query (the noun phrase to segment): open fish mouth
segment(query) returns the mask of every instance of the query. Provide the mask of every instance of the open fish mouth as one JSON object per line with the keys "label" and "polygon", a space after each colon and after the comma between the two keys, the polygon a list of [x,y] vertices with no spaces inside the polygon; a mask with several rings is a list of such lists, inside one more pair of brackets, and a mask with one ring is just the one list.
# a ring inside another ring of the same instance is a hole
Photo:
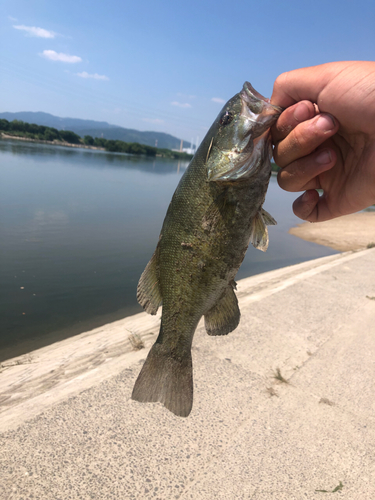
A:
{"label": "open fish mouth", "polygon": [[250,83],[246,81],[240,94],[242,99],[254,113],[259,114],[263,112],[267,109],[268,113],[273,115],[279,114],[284,110],[280,106],[274,105],[270,103],[270,99],[266,98],[254,89]]}
{"label": "open fish mouth", "polygon": [[271,104],[269,99],[266,98],[256,91],[249,82],[245,82],[243,88],[239,94],[242,102],[241,115],[243,119],[244,126],[243,127],[244,138],[248,137],[251,132],[252,139],[254,139],[260,136],[269,128],[273,125],[283,110],[281,107]]}

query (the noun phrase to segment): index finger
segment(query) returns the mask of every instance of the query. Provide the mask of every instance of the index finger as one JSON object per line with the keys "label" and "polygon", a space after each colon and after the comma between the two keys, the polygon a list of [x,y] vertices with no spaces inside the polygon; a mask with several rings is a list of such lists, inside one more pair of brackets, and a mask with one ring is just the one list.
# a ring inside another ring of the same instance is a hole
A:
{"label": "index finger", "polygon": [[314,117],[316,113],[316,110],[313,104],[309,101],[302,101],[288,108],[283,111],[275,124],[272,128],[272,138],[274,145],[283,139],[300,123],[310,119]]}
{"label": "index finger", "polygon": [[273,93],[271,99],[271,103],[286,108],[302,100],[309,100],[319,105],[319,96],[322,91],[332,79],[333,74],[335,74],[346,66],[347,62],[339,62],[337,63],[329,63],[317,66],[303,68],[283,73],[277,78],[274,84]]}

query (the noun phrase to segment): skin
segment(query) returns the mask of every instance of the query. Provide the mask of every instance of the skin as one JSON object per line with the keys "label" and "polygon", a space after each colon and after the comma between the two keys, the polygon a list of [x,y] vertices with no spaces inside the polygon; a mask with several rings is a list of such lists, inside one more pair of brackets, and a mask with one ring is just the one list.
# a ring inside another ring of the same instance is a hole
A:
{"label": "skin", "polygon": [[[313,67],[304,68],[281,74],[275,81],[271,103],[286,108],[272,129],[272,137],[274,145],[274,159],[281,168],[278,177],[279,186],[290,192],[306,191],[293,204],[294,213],[302,219],[313,222],[323,221],[361,210],[375,203],[375,62],[354,62],[330,63]],[[324,193],[320,196],[316,189],[322,189]]]}

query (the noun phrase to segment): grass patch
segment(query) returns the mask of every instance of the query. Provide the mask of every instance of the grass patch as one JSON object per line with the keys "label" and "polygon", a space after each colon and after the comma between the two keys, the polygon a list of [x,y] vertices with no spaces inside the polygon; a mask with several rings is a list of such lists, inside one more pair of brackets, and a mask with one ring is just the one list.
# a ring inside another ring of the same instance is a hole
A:
{"label": "grass patch", "polygon": [[133,333],[128,336],[128,339],[131,345],[133,350],[135,351],[143,349],[145,346],[143,341],[139,335]]}
{"label": "grass patch", "polygon": [[281,383],[289,384],[289,381],[283,377],[281,373],[280,368],[276,368],[275,372],[274,373],[273,378]]}
{"label": "grass patch", "polygon": [[371,242],[367,245],[367,249],[374,248],[375,246],[375,242]]}
{"label": "grass patch", "polygon": [[341,491],[343,489],[343,485],[341,481],[339,481],[339,485],[337,486],[332,490],[324,490],[316,489],[315,492],[333,493],[338,492],[336,491]]}
{"label": "grass patch", "polygon": [[266,390],[270,396],[271,397],[275,396],[279,397],[278,393],[277,393],[273,387],[267,387]]}

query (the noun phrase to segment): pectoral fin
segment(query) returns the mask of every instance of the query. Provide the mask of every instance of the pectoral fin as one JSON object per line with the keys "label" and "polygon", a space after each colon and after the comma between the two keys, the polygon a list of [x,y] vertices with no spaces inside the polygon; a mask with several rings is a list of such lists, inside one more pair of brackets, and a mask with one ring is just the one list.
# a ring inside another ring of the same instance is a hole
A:
{"label": "pectoral fin", "polygon": [[162,302],[162,298],[158,280],[158,247],[142,274],[137,287],[137,299],[140,305],[144,308],[146,312],[152,315],[156,314],[158,309]]}
{"label": "pectoral fin", "polygon": [[264,223],[269,226],[270,225],[277,225],[277,223],[275,219],[265,210],[262,207],[261,212],[261,213]]}
{"label": "pectoral fin", "polygon": [[232,331],[238,326],[240,318],[240,313],[237,298],[232,287],[228,286],[220,299],[205,315],[205,326],[206,330],[209,335],[226,335]]}
{"label": "pectoral fin", "polygon": [[[268,232],[265,221],[264,220],[261,211],[259,211],[254,218],[252,224],[252,231],[250,237],[250,241],[253,246],[258,249],[265,252],[267,250],[269,241]],[[268,213],[265,214],[270,217]],[[275,220],[272,218],[273,222]]]}

